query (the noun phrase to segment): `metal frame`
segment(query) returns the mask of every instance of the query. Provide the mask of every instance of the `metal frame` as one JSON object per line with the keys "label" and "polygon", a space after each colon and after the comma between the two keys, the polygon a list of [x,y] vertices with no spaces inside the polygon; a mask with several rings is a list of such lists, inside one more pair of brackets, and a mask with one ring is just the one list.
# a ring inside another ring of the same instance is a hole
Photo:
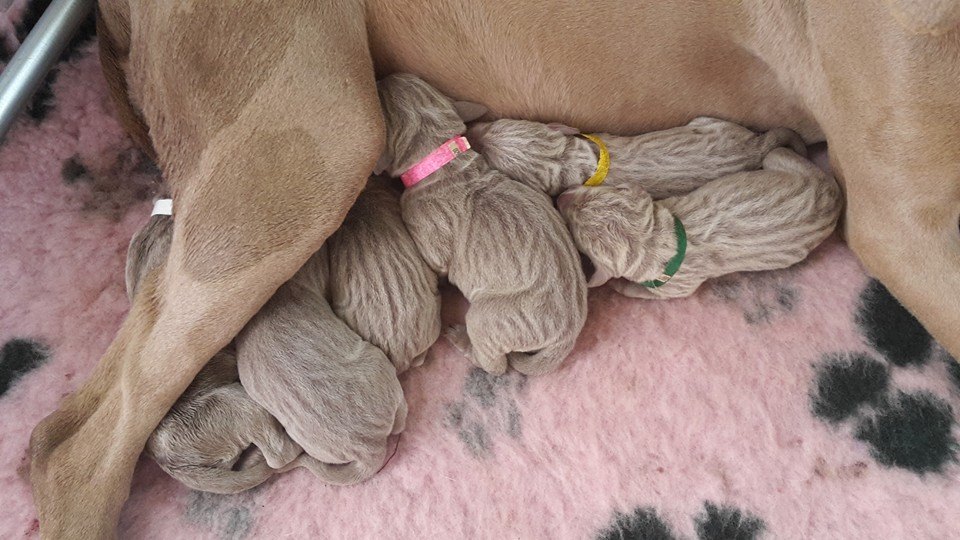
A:
{"label": "metal frame", "polygon": [[0,75],[0,141],[4,137],[27,103],[44,79],[82,22],[93,7],[95,0],[53,0]]}

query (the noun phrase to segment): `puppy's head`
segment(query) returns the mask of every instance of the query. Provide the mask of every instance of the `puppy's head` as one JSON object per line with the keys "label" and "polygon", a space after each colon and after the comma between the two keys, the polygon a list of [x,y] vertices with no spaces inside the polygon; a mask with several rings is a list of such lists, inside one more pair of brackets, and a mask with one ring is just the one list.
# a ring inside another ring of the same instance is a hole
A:
{"label": "puppy's head", "polygon": [[404,172],[446,140],[467,131],[453,101],[416,76],[408,74],[396,74],[386,77],[377,83],[386,125],[386,143],[384,152],[375,169],[376,173],[385,172],[391,176],[396,176]]}
{"label": "puppy's head", "polygon": [[477,124],[468,131],[468,137],[474,147],[480,151],[492,166],[514,179],[535,189],[553,195],[558,195],[558,188],[562,183],[563,164],[562,157],[567,144],[567,134],[563,131],[541,123],[519,120],[499,120],[494,122]]}
{"label": "puppy's head", "polygon": [[580,251],[589,258],[595,270],[587,285],[594,288],[613,278],[629,276],[637,272],[640,263],[644,257],[644,248],[651,240],[653,233],[651,225],[654,212],[654,204],[651,196],[637,184],[628,183],[619,185],[604,185],[593,187],[578,187],[564,192],[557,200],[558,209],[566,221],[575,243]]}

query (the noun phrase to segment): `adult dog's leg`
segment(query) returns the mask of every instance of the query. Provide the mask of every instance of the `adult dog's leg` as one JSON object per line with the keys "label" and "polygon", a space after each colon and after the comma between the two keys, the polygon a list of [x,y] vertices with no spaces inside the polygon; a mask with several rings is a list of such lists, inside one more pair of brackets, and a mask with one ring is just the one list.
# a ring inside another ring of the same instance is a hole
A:
{"label": "adult dog's leg", "polygon": [[954,357],[960,357],[960,158],[960,29],[935,37],[913,33],[899,24],[881,3],[859,3],[856,10],[846,3],[830,3],[831,17],[817,18],[813,28],[825,73],[822,123],[830,145],[830,151],[847,188],[846,236],[850,244],[870,273],[884,283]]}
{"label": "adult dog's leg", "polygon": [[[131,21],[135,32],[142,32],[145,55],[131,49],[132,78],[147,88],[139,97],[162,166],[173,191],[175,222],[171,251],[166,266],[144,279],[122,328],[88,381],[33,431],[31,480],[44,537],[111,537],[138,457],[149,434],[206,361],[230,340],[284,280],[290,277],[336,227],[364,184],[382,148],[382,122],[361,14],[336,12],[337,3],[323,3],[323,14],[304,14],[302,4],[288,14],[272,1],[260,6],[237,5],[237,14],[218,2],[164,2],[140,7],[141,20]],[[251,36],[276,36],[282,43],[243,44]]]}

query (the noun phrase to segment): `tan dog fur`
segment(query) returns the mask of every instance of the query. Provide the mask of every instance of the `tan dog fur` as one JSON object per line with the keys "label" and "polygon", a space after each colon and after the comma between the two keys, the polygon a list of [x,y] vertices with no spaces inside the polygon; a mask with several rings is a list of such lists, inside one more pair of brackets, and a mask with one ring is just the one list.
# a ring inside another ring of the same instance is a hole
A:
{"label": "tan dog fur", "polygon": [[[731,173],[758,169],[767,153],[775,147],[788,146],[805,155],[806,148],[799,136],[789,129],[777,128],[759,135],[735,123],[701,116],[681,127],[632,136],[597,134],[608,149],[611,163],[603,184],[611,186],[629,182],[638,182],[655,200],[689,192],[709,181]],[[491,165],[517,180],[552,196],[583,184],[597,170],[600,151],[595,143],[545,124],[521,120],[499,120],[472,126],[469,132],[471,142],[478,148]]]}
{"label": "tan dog fur", "polygon": [[[733,173],[710,182],[689,193],[655,201],[639,182],[590,187],[579,186],[560,195],[557,204],[569,227],[578,249],[589,257],[596,269],[590,286],[600,286],[608,280],[617,291],[627,296],[652,299],[676,298],[691,295],[706,280],[737,272],[771,270],[785,268],[801,261],[834,230],[842,205],[840,190],[835,180],[805,158],[786,148],[776,148],[764,158],[762,170]],[[674,218],[679,218],[684,226],[687,242],[684,259],[678,272],[660,287],[648,288],[640,283],[658,279],[679,248]]]}
{"label": "tan dog fur", "polygon": [[414,72],[453,98],[487,104],[495,116],[559,122],[593,132],[640,133],[685,124],[698,115],[711,115],[760,129],[783,125],[800,132],[809,142],[827,140],[846,189],[845,238],[863,262],[954,356],[960,356],[960,230],[960,138],[959,31],[945,28],[938,37],[918,32],[885,3],[871,0],[762,2],[703,1],[625,2],[614,0],[574,3],[551,0],[378,0],[183,2],[100,0],[100,41],[104,68],[122,119],[139,142],[154,153],[173,192],[178,218],[168,264],[147,276],[118,335],[84,385],[37,426],[31,439],[31,479],[43,537],[112,537],[138,456],[151,432],[209,358],[222,348],[339,225],[367,178],[383,147],[383,126],[373,73]]}
{"label": "tan dog fur", "polygon": [[[236,493],[255,487],[289,464],[302,453],[302,449],[290,439],[279,422],[249,396],[240,384],[235,350],[229,346],[214,355],[163,419],[147,441],[146,451],[165,472],[192,489],[220,493]],[[127,292],[132,301],[141,278],[164,263],[168,254],[174,220],[167,216],[153,216],[131,240],[128,250],[126,269]],[[249,457],[243,454],[252,446]]]}
{"label": "tan dog fur", "polygon": [[[401,200],[402,218],[426,263],[436,272],[448,278],[470,302],[465,327],[458,327],[451,335],[453,343],[477,365],[490,373],[503,374],[508,365],[527,375],[540,375],[557,369],[572,349],[586,319],[586,286],[579,258],[563,222],[549,198],[531,188],[514,181],[489,166],[483,156],[469,149],[403,193]],[[467,131],[452,101],[420,79],[405,73],[386,77],[378,83],[387,126],[386,148],[380,162],[388,174],[400,175],[452,137]]]}
{"label": "tan dog fur", "polygon": [[330,260],[330,287],[331,305],[335,313],[360,336],[382,350],[392,362],[398,374],[423,363],[428,349],[440,335],[440,299],[437,276],[421,256],[403,221],[400,206],[400,181],[375,176],[370,179],[342,225],[326,244]]}
{"label": "tan dog fur", "polygon": [[250,396],[277,418],[290,436],[312,459],[298,461],[325,482],[342,485],[363,481],[377,472],[386,458],[388,437],[403,430],[407,414],[407,405],[394,367],[381,350],[363,340],[335,315],[327,300],[329,272],[327,251],[324,247],[314,255],[263,307],[237,337],[237,361],[240,379]]}

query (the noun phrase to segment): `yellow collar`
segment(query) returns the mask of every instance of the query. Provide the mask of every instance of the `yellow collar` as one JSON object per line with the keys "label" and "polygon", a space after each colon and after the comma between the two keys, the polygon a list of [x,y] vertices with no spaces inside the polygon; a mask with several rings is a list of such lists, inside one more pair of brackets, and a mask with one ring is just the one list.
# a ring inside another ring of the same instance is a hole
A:
{"label": "yellow collar", "polygon": [[600,137],[590,134],[579,134],[579,136],[596,144],[599,149],[600,153],[596,170],[591,177],[584,182],[584,186],[592,187],[601,185],[605,180],[609,171],[610,163],[610,155],[607,147]]}

